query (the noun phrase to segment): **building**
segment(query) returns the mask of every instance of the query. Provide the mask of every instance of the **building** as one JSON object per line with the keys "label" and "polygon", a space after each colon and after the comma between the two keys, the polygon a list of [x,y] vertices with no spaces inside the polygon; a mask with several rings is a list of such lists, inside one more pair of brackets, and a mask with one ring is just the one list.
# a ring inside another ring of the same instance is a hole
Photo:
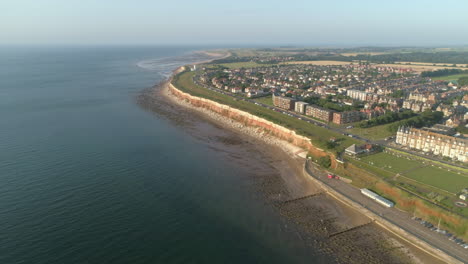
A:
{"label": "building", "polygon": [[448,135],[450,136],[455,134],[455,129],[451,127],[439,124],[435,124],[433,127],[426,129],[429,131],[434,132],[439,134]]}
{"label": "building", "polygon": [[356,122],[361,120],[361,113],[358,111],[347,111],[345,112],[334,112],[333,115],[333,123],[338,124],[344,124],[349,123]]}
{"label": "building", "polygon": [[231,92],[234,93],[241,93],[242,91],[243,90],[239,87],[233,87],[232,89],[231,87]]}
{"label": "building", "polygon": [[375,150],[371,144],[365,144],[361,146],[358,146],[354,144],[352,145],[345,149],[345,153],[349,155],[353,156],[364,153],[369,153]]}
{"label": "building", "polygon": [[349,90],[347,90],[347,94],[345,94],[353,99],[354,99],[362,101],[366,101],[368,93],[365,91],[363,91],[351,89]]}
{"label": "building", "polygon": [[426,102],[428,100],[428,96],[424,94],[418,93],[410,93],[409,97],[407,98],[410,100],[416,101],[419,102]]}
{"label": "building", "polygon": [[288,97],[278,96],[277,96],[273,94],[273,100],[274,106],[284,109],[289,110],[294,110],[296,100],[293,99]]}
{"label": "building", "polygon": [[358,146],[354,144],[349,147],[345,149],[345,153],[349,155],[354,156],[359,154],[364,153],[364,150],[358,147]]}
{"label": "building", "polygon": [[402,108],[407,109],[412,109],[412,104],[413,106],[414,101],[410,100],[404,100],[402,106]]}
{"label": "building", "polygon": [[308,104],[308,103],[300,101],[296,102],[295,103],[295,111],[302,114],[305,114],[306,108]]}
{"label": "building", "polygon": [[464,138],[454,137],[434,132],[427,128],[419,129],[414,128],[400,127],[398,130],[396,138],[396,143],[409,148],[432,154],[450,158],[464,162],[468,162],[468,139]]}
{"label": "building", "polygon": [[448,117],[454,114],[456,111],[455,107],[454,107],[450,105],[445,105],[441,104],[436,108],[436,112],[437,111],[443,112],[444,116],[444,117]]}
{"label": "building", "polygon": [[328,122],[331,122],[333,118],[333,114],[334,112],[333,110],[329,110],[315,105],[309,105],[307,106],[306,107],[306,115],[311,116],[318,119]]}

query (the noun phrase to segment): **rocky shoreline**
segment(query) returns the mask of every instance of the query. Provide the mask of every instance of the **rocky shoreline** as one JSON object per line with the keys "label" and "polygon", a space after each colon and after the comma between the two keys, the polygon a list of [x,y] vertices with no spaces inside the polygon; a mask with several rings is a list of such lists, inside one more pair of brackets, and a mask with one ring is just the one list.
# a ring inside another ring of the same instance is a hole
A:
{"label": "rocky shoreline", "polygon": [[[221,110],[208,107],[198,102],[194,104],[190,99],[188,95],[173,87],[170,79],[144,92],[139,99],[140,106],[164,116],[170,116],[178,123],[184,123],[183,115],[193,120],[194,116],[222,129],[236,134],[236,138],[223,138],[218,142],[226,146],[237,145],[241,142],[249,142],[240,147],[247,148],[255,148],[260,151],[275,169],[279,172],[280,177],[274,177],[263,175],[256,175],[253,180],[267,204],[273,204],[280,216],[296,226],[300,231],[300,237],[314,248],[319,250],[323,255],[334,258],[336,263],[442,263],[390,233],[383,230],[375,224],[371,224],[342,236],[332,238],[328,237],[331,232],[338,232],[368,222],[368,218],[325,194],[320,193],[324,190],[303,174],[305,155],[311,147],[303,144],[290,144],[298,142],[287,137],[278,137],[264,128],[253,125],[257,123],[239,122],[239,118],[230,118],[219,113],[226,113],[227,109]],[[305,199],[292,203],[282,204],[286,201],[311,194],[318,193],[313,199]],[[181,67],[172,72],[176,74],[180,72],[185,68]],[[193,99],[205,100],[194,96]]]}
{"label": "rocky shoreline", "polygon": [[[281,177],[277,178],[260,175],[254,179],[256,184],[267,204],[272,204],[282,218],[297,226],[301,233],[301,237],[306,243],[326,256],[332,256],[336,263],[397,263],[440,263],[429,256],[387,232],[383,232],[376,224],[371,224],[357,230],[335,238],[330,238],[329,234],[360,225],[368,221],[367,217],[333,199],[324,194],[319,194],[324,191],[303,174],[304,158],[297,155],[305,152],[305,150],[272,135],[261,128],[249,126],[228,118],[205,108],[192,105],[188,100],[181,99],[171,92],[170,82],[166,81],[156,86],[151,90],[147,91],[148,96],[162,100],[176,107],[216,125],[223,129],[232,131],[258,149],[262,151],[265,156],[271,155],[277,162],[281,160],[280,164],[272,164],[281,173]],[[292,203],[281,204],[285,201],[312,194],[310,193],[319,193],[314,199],[306,199]],[[235,144],[235,139],[224,139],[223,145]],[[337,252],[334,248],[341,248]]]}

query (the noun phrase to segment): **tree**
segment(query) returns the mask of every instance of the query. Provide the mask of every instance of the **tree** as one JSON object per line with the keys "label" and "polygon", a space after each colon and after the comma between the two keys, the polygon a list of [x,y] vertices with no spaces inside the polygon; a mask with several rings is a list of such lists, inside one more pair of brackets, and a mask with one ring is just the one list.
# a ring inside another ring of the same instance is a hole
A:
{"label": "tree", "polygon": [[329,168],[331,165],[331,160],[329,156],[327,155],[328,156],[320,157],[318,160],[318,164],[325,168]]}
{"label": "tree", "polygon": [[325,144],[325,147],[328,149],[333,149],[338,145],[337,142],[333,141],[329,141],[331,140],[327,141]]}
{"label": "tree", "polygon": [[468,77],[462,77],[460,78],[459,78],[458,82],[459,86],[467,86],[468,84]]}

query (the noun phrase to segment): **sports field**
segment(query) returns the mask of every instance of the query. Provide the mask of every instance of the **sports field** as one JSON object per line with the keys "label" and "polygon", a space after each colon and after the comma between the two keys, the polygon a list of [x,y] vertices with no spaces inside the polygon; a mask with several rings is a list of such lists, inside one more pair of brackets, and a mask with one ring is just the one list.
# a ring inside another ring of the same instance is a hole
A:
{"label": "sports field", "polygon": [[468,176],[467,174],[443,167],[439,167],[428,162],[424,163],[419,160],[415,160],[408,157],[403,157],[386,153],[376,153],[378,154],[371,155],[361,158],[361,162],[366,163],[366,166],[375,167],[374,172],[378,173],[380,169],[386,178],[393,172],[395,177],[398,173],[398,177],[405,177],[430,186],[447,191],[453,194],[457,193],[462,189],[468,186]]}

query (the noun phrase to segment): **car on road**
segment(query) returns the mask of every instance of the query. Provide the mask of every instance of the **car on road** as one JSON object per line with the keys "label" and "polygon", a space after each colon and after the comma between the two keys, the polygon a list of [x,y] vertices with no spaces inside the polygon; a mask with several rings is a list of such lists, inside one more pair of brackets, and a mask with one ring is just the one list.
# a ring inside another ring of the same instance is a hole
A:
{"label": "car on road", "polygon": [[340,179],[340,177],[336,175],[330,174],[329,174],[326,176],[330,179]]}

